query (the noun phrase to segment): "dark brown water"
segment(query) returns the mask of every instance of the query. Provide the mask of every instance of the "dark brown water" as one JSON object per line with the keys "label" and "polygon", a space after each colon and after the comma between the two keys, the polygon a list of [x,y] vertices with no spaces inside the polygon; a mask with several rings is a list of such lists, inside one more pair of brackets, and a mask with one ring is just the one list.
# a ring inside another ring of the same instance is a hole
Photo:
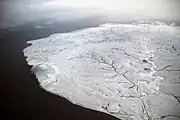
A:
{"label": "dark brown water", "polygon": [[0,42],[0,54],[1,82],[0,86],[1,92],[1,98],[0,107],[2,111],[1,114],[2,120],[12,119],[15,120],[118,120],[115,118],[110,116],[103,113],[98,112],[83,108],[72,104],[66,100],[58,96],[49,93],[39,87],[39,84],[35,77],[30,74],[30,68],[26,62],[23,54],[23,50],[26,46],[26,41],[39,38],[46,37],[52,33],[61,32],[65,32],[91,26],[95,26],[99,25],[92,22],[86,26],[85,22],[73,23],[65,23],[54,25],[55,26],[49,25],[44,25],[45,28],[41,29],[34,28],[32,24],[26,25],[20,27],[7,30],[1,31]]}

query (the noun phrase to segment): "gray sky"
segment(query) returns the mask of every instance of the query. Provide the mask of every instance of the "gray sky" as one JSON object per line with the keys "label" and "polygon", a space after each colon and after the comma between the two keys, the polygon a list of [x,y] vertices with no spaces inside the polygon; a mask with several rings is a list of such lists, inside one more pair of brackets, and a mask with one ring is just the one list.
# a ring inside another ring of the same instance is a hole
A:
{"label": "gray sky", "polygon": [[180,7],[180,0],[2,0],[0,3],[1,14],[0,23],[1,28],[2,26],[6,27],[8,26],[22,24],[39,20],[56,21],[71,21],[85,18],[93,16],[101,15],[106,17],[106,19],[129,20],[138,19],[142,18],[143,19],[153,19],[151,18],[170,20],[179,20],[180,18],[178,14]]}

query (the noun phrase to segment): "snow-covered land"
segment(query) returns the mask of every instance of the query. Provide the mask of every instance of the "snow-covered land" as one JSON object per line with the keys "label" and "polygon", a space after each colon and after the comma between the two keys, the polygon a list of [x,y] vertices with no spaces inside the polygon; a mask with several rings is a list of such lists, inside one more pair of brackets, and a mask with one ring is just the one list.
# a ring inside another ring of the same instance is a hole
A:
{"label": "snow-covered land", "polygon": [[107,113],[123,120],[180,120],[180,93],[178,92],[180,87],[180,41],[180,28],[172,25],[168,25],[161,23],[157,23],[155,24],[104,24],[97,27],[84,29],[66,33],[54,34],[46,38],[29,41],[30,46],[24,49],[24,54],[27,58],[28,64],[32,66],[32,71],[36,76],[42,88],[50,92],[63,97],[75,104],[91,109]]}

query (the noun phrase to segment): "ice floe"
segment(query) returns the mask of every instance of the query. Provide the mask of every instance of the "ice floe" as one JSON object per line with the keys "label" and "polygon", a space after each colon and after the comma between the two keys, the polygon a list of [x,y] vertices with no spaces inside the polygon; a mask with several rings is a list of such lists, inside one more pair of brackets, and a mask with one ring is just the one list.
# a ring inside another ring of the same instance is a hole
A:
{"label": "ice floe", "polygon": [[[160,85],[166,80],[164,76],[156,75],[160,71],[160,62],[156,64],[157,58],[163,56],[162,58],[169,54],[173,56],[179,57],[178,54],[170,53],[166,52],[166,49],[171,49],[169,39],[180,45],[179,38],[180,29],[177,27],[164,24],[104,24],[97,27],[88,28],[67,33],[62,33],[50,35],[49,37],[30,41],[27,42],[32,45],[24,49],[24,54],[29,65],[33,66],[32,71],[36,76],[42,88],[50,92],[61,96],[75,104],[91,109],[104,112],[114,116],[123,120],[159,120],[180,118],[177,111],[180,111],[180,105],[176,102],[180,97],[176,96],[177,99],[174,99],[172,93],[167,94],[161,90]],[[180,52],[180,48],[176,48],[176,52]],[[175,65],[179,65],[178,61]],[[165,45],[168,48],[164,48]]]}

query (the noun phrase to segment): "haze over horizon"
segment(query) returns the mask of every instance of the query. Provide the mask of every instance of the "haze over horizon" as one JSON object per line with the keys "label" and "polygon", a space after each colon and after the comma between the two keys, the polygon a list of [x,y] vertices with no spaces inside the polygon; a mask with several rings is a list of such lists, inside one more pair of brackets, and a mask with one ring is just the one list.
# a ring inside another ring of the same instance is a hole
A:
{"label": "haze over horizon", "polygon": [[99,16],[103,18],[100,19],[123,21],[127,20],[146,19],[158,19],[171,20],[180,21],[180,16],[178,13],[180,6],[180,2],[177,0],[125,0],[127,1],[119,0],[97,0],[99,1],[93,0],[38,0],[11,0],[4,0],[0,2],[1,10],[0,27],[4,27],[4,28],[37,21],[41,20],[50,21],[73,21],[95,16]]}

